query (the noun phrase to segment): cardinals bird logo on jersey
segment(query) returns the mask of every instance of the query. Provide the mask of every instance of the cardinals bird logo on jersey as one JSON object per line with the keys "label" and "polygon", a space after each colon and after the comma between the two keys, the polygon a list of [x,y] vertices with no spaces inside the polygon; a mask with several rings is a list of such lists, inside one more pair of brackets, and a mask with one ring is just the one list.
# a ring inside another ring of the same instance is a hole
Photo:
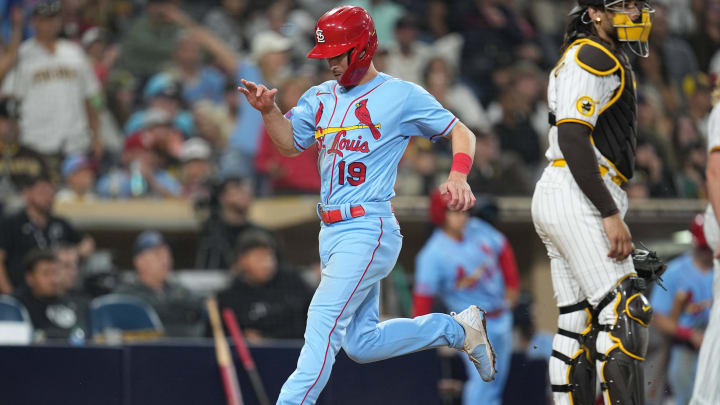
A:
{"label": "cardinals bird logo on jersey", "polygon": [[369,111],[367,107],[367,99],[363,99],[358,103],[355,104],[356,108],[355,115],[360,122],[361,123],[368,126],[375,140],[377,140],[381,137],[381,133],[372,121]]}

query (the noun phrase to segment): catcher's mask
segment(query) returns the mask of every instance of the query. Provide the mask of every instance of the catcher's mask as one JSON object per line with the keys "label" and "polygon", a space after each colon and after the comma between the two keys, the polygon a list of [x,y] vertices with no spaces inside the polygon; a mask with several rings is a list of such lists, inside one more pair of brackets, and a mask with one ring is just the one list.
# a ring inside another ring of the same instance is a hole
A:
{"label": "catcher's mask", "polygon": [[587,13],[587,6],[602,7],[607,11],[614,13],[613,21],[613,25],[616,29],[617,41],[627,43],[630,50],[638,56],[645,57],[649,56],[649,45],[648,41],[652,26],[651,16],[655,11],[647,1],[635,1],[633,6],[631,6],[632,0],[579,0],[579,7],[584,8],[584,12],[581,17],[583,23],[588,24],[592,23]]}

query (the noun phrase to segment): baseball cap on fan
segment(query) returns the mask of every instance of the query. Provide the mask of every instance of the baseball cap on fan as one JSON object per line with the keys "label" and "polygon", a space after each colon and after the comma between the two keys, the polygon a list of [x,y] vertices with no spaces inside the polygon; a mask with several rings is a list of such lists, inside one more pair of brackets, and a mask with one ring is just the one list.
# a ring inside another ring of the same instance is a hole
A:
{"label": "baseball cap on fan", "polygon": [[179,156],[182,163],[186,163],[195,160],[209,160],[211,156],[211,149],[207,142],[200,138],[192,138],[184,142]]}
{"label": "baseball cap on fan", "polygon": [[92,165],[88,158],[83,155],[75,154],[67,157],[63,162],[61,169],[61,173],[63,178],[67,178],[74,173],[79,170],[84,169],[91,169]]}
{"label": "baseball cap on fan", "polygon": [[58,15],[62,10],[62,4],[61,0],[38,0],[31,5],[32,15],[35,16],[46,17]]}
{"label": "baseball cap on fan", "polygon": [[291,49],[293,41],[290,39],[274,31],[264,31],[255,35],[252,41],[250,57],[257,63],[263,55],[273,52],[283,52],[288,51]]}
{"label": "baseball cap on fan", "polygon": [[145,251],[156,247],[161,246],[167,245],[166,241],[162,234],[156,231],[149,230],[143,232],[139,234],[135,241],[134,248],[133,252],[134,256],[137,256]]}

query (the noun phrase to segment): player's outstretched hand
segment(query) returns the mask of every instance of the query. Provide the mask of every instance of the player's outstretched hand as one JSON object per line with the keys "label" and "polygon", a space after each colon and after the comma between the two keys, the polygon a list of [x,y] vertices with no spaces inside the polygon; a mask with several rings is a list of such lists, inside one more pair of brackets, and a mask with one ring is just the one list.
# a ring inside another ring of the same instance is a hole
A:
{"label": "player's outstretched hand", "polygon": [[603,226],[610,243],[610,248],[608,253],[608,257],[618,260],[623,260],[629,256],[633,249],[631,236],[628,228],[618,213],[605,218],[603,218]]}
{"label": "player's outstretched hand", "polygon": [[262,113],[267,113],[271,111],[275,108],[275,96],[278,91],[277,89],[269,89],[263,85],[241,79],[241,83],[246,87],[238,87],[238,89],[247,99],[250,105]]}
{"label": "player's outstretched hand", "polygon": [[442,184],[439,188],[440,192],[448,201],[448,208],[455,211],[466,211],[473,207],[475,203],[475,198],[468,183],[467,184],[466,176],[457,172],[451,171],[450,175],[447,181]]}

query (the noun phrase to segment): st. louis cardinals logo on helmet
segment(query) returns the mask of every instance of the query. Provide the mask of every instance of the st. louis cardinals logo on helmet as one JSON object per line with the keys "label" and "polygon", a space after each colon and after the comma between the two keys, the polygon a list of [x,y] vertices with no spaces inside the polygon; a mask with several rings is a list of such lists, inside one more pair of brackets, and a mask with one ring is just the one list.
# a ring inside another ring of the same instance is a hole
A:
{"label": "st. louis cardinals logo on helmet", "polygon": [[315,30],[316,44],[306,57],[327,59],[336,57],[348,52],[348,67],[337,82],[344,87],[357,85],[369,68],[378,45],[378,39],[372,19],[365,9],[354,6],[341,6],[333,9],[321,16],[316,25]]}

